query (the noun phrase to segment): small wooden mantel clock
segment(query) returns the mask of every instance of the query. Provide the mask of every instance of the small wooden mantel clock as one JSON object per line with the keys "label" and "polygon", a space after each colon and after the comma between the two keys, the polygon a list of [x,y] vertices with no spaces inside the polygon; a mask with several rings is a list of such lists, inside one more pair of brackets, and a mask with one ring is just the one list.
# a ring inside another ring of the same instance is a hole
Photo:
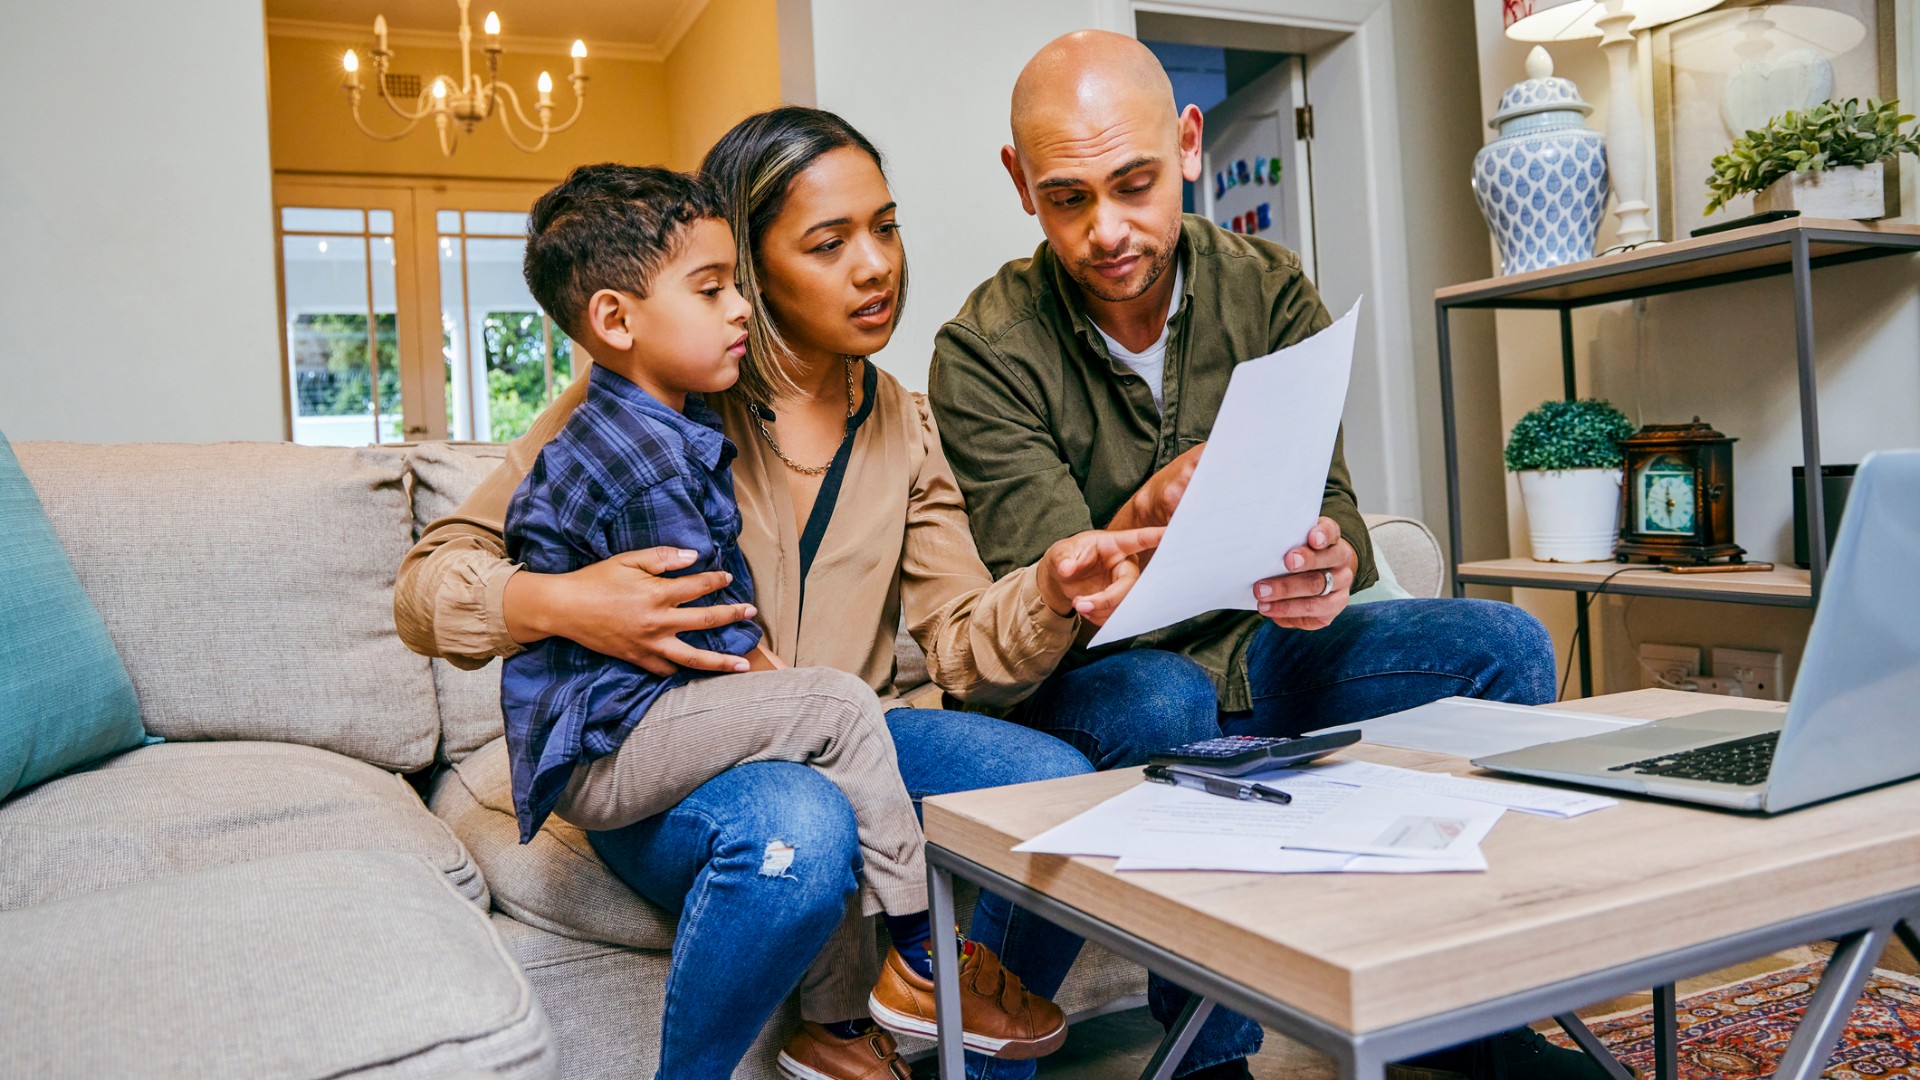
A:
{"label": "small wooden mantel clock", "polygon": [[1734,491],[1732,449],[1734,439],[1720,433],[1696,417],[1688,424],[1649,425],[1618,443],[1625,456],[1620,537],[1614,548],[1619,562],[1639,558],[1658,563],[1699,565],[1726,557],[1731,563],[1742,563],[1746,551],[1733,542]]}

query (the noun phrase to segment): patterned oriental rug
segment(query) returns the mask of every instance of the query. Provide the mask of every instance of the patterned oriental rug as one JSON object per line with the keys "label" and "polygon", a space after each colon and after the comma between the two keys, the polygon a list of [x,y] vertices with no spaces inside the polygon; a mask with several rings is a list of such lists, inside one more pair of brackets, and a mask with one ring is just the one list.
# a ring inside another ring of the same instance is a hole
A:
{"label": "patterned oriental rug", "polygon": [[[1770,1075],[1784,1053],[1820,977],[1820,961],[1791,967],[1679,999],[1679,1065],[1684,1080],[1759,1080]],[[1830,1080],[1876,1080],[1899,1077],[1920,1078],[1920,979],[1876,967],[1855,1009],[1839,1048],[1823,1075]],[[1587,1020],[1589,1027],[1623,1062],[1649,1077],[1654,1073],[1652,1010],[1640,1009]],[[1555,1043],[1572,1048],[1572,1041],[1555,1027],[1548,1035]]]}

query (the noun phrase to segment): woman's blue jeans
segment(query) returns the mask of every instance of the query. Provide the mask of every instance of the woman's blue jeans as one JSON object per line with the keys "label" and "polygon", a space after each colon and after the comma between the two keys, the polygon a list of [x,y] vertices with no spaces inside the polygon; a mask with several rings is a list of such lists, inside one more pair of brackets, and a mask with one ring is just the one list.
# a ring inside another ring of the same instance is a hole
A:
{"label": "woman's blue jeans", "polygon": [[[599,856],[636,892],[679,917],[671,959],[657,1077],[728,1078],[776,1007],[791,992],[847,911],[861,865],[853,812],[838,788],[804,764],[767,762],[736,766],[707,782],[670,810],[625,828],[588,834]],[[1087,758],[1058,738],[986,716],[938,710],[895,709],[887,713],[902,775],[914,798],[1091,772]],[[995,951],[1033,992],[1052,997],[1079,951],[1079,939],[989,894],[980,895],[970,935]],[[1032,1077],[1035,1063],[995,1061],[969,1054],[970,1077]],[[793,849],[791,864],[766,858],[773,840]]]}
{"label": "woman's blue jeans", "polygon": [[[1213,681],[1199,665],[1176,653],[1144,649],[1122,652],[1055,675],[1021,706],[1017,719],[1069,742],[1102,769],[1142,765],[1154,751],[1225,734],[1288,735],[1368,719],[1454,695],[1528,704],[1547,704],[1556,697],[1553,645],[1541,624],[1518,607],[1489,601],[1415,599],[1351,606],[1326,628],[1316,631],[1282,629],[1269,623],[1256,632],[1246,658],[1253,708],[1245,713],[1221,714]],[[1217,1007],[1206,1021],[1175,1075],[1257,1053],[1263,1038],[1259,1025],[1239,1014]],[[1149,1006],[1156,1019],[1169,1025],[1187,1001],[1188,992],[1156,976],[1149,976]]]}

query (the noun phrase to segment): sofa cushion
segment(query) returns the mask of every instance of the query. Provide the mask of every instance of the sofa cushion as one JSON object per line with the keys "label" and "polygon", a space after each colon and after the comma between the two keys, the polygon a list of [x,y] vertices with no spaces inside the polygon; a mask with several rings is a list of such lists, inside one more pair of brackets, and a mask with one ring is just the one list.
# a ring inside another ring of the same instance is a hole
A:
{"label": "sofa cushion", "polygon": [[1416,519],[1398,516],[1364,514],[1377,559],[1389,568],[1398,589],[1409,597],[1432,598],[1441,596],[1446,574],[1443,556],[1437,539],[1428,527]]}
{"label": "sofa cushion", "polygon": [[432,793],[431,809],[449,824],[474,857],[486,879],[495,907],[532,926],[571,938],[643,949],[669,949],[677,919],[635,893],[600,860],[581,829],[551,816],[530,844],[521,845],[513,807],[507,747],[502,737],[441,774]]}
{"label": "sofa cushion", "polygon": [[98,613],[94,610],[5,436],[0,434],[0,536],[7,537],[7,572],[0,575],[0,797],[91,761],[142,743],[145,737],[132,684]]}
{"label": "sofa cushion", "polygon": [[411,856],[363,851],[289,855],[77,896],[0,915],[0,965],[9,988],[0,998],[0,1076],[414,1077],[485,1069],[510,1078],[553,1075],[553,1037],[531,989],[483,912],[460,899],[441,874]]}
{"label": "sofa cushion", "polygon": [[[446,763],[457,762],[504,734],[500,701],[500,667],[493,664],[468,672],[435,658],[431,664],[439,700],[442,728],[440,759]],[[504,458],[505,445],[426,443],[411,448],[407,463],[413,474],[413,513],[416,535],[441,518],[450,515]]]}
{"label": "sofa cushion", "polygon": [[396,450],[303,447],[271,443],[103,445],[20,443],[19,458],[130,673],[148,730],[171,740],[267,739],[319,746],[394,770],[411,771],[430,765],[440,730],[428,663],[399,642],[391,610],[394,576],[411,541],[411,513],[403,486],[404,454]]}
{"label": "sofa cushion", "polygon": [[73,895],[292,852],[345,849],[413,855],[443,874],[459,893],[484,909],[487,888],[469,855],[447,826],[428,811],[401,777],[326,751],[285,743],[163,743],[131,751],[90,770],[55,779],[0,805],[0,848],[5,861],[0,877],[0,910],[17,909]]}

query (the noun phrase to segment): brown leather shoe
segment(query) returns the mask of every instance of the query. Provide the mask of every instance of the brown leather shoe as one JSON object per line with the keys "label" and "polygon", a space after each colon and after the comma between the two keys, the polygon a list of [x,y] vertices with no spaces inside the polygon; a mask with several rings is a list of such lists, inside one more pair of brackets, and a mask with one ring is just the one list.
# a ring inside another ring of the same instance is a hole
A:
{"label": "brown leather shoe", "polygon": [[790,1080],[912,1080],[910,1068],[900,1056],[893,1036],[877,1026],[850,1039],[840,1039],[816,1023],[806,1021],[779,1055],[777,1061],[779,1072]]}
{"label": "brown leather shoe", "polygon": [[[959,981],[965,1049],[997,1058],[1021,1060],[1043,1057],[1062,1047],[1068,1030],[1063,1013],[1053,1002],[1026,991],[1018,977],[1004,968],[992,951],[975,942],[965,942]],[[894,1032],[936,1038],[934,985],[909,967],[897,950],[890,949],[880,978],[868,1001],[873,1020]]]}

